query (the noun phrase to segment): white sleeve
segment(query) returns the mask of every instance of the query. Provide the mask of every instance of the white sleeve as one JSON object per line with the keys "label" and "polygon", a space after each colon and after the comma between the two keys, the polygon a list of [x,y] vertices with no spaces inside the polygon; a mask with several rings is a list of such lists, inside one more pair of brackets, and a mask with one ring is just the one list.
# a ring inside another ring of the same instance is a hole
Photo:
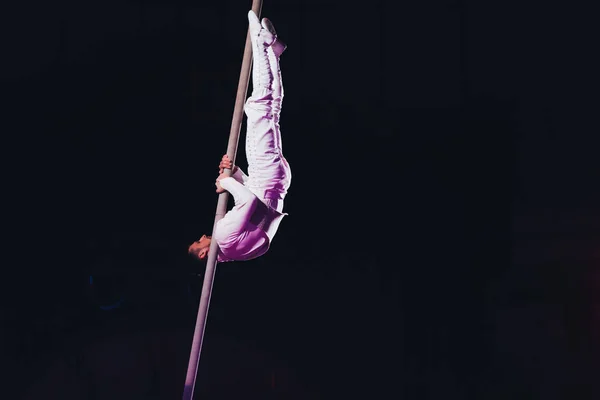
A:
{"label": "white sleeve", "polygon": [[238,205],[247,203],[251,201],[257,197],[245,186],[231,177],[227,177],[220,180],[219,182],[222,188],[226,190],[233,196],[235,205],[238,206]]}
{"label": "white sleeve", "polygon": [[242,184],[245,184],[248,180],[249,179],[247,175],[238,167],[235,173],[231,175],[236,181]]}

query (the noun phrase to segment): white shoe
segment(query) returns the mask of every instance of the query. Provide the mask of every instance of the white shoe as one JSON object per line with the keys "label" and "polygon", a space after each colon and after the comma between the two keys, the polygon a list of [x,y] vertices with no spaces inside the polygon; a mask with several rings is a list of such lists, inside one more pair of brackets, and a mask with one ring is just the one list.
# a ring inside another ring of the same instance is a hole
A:
{"label": "white shoe", "polygon": [[253,38],[259,38],[258,43],[259,43],[267,47],[271,47],[277,57],[279,57],[288,46],[278,38],[274,25],[268,18],[262,18],[262,23],[251,9],[248,14],[250,33]]}
{"label": "white shoe", "polygon": [[[270,45],[275,55],[279,58],[282,53],[284,52],[287,47],[285,43],[278,38],[275,28],[271,21],[267,18],[263,18],[261,23],[262,27],[272,35],[272,40]],[[271,37],[268,38],[271,40]]]}

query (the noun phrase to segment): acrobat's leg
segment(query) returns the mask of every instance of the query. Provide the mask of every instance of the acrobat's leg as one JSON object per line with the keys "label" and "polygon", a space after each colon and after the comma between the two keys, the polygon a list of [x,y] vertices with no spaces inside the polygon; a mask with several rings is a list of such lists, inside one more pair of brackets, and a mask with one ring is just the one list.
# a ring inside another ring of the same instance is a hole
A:
{"label": "acrobat's leg", "polygon": [[273,90],[273,84],[274,76],[269,60],[268,51],[277,39],[276,33],[272,32],[263,26],[263,23],[272,28],[272,24],[264,17],[262,25],[254,11],[249,11],[248,16],[253,58],[252,83],[253,89],[252,94],[252,98],[260,99],[266,96],[270,97],[274,95]]}
{"label": "acrobat's leg", "polygon": [[274,122],[277,128],[274,132],[276,136],[275,139],[275,146],[281,150],[281,133],[279,127],[281,108],[284,94],[281,70],[279,60],[281,55],[287,47],[277,36],[276,30],[271,22],[268,18],[263,18],[261,23],[262,27],[271,33],[275,38],[273,43],[267,49],[267,55],[272,76],[272,91],[273,95],[272,112]]}
{"label": "acrobat's leg", "polygon": [[[282,154],[281,134],[279,123],[279,118],[283,96],[283,91],[279,58],[286,46],[278,40],[272,23],[266,17],[261,23],[252,11],[248,15],[253,51],[253,89],[252,96],[247,100],[245,110],[247,117],[246,154],[248,161],[248,173],[249,177],[248,186],[263,201],[267,198],[272,198],[276,200],[283,200],[289,186],[291,175],[289,166]],[[281,208],[282,203],[274,207]]]}

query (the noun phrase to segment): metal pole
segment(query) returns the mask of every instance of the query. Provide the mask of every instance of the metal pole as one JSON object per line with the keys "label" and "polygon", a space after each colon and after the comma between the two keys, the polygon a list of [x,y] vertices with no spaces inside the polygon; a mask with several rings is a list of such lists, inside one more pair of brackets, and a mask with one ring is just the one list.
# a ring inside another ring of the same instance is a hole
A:
{"label": "metal pole", "polygon": [[[192,400],[193,396],[206,323],[211,294],[217,262],[217,253],[218,247],[215,241],[212,241],[209,251],[195,328],[184,389],[183,400]],[[249,29],[248,30],[234,109],[227,150],[228,157],[235,163],[236,155],[244,112],[244,108],[252,65],[252,49]],[[218,221],[222,219],[227,211],[229,193],[226,191],[219,194],[213,227],[213,232]],[[252,9],[260,19],[262,0],[253,0]],[[231,176],[231,170],[226,169],[224,173]]]}

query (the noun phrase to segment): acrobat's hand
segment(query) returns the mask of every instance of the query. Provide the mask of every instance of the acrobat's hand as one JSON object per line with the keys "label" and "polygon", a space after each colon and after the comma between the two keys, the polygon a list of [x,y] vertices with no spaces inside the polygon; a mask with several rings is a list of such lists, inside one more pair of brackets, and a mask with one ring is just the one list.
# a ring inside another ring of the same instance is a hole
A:
{"label": "acrobat's hand", "polygon": [[236,172],[237,170],[237,166],[233,165],[233,163],[227,155],[226,153],[222,158],[222,159],[219,165],[219,174],[223,174],[225,168],[226,169],[230,169],[232,172],[232,174]]}
{"label": "acrobat's hand", "polygon": [[220,180],[224,178],[225,178],[229,177],[223,173],[221,173],[217,178],[215,183],[216,189],[216,193],[222,193],[226,191],[220,184]]}

